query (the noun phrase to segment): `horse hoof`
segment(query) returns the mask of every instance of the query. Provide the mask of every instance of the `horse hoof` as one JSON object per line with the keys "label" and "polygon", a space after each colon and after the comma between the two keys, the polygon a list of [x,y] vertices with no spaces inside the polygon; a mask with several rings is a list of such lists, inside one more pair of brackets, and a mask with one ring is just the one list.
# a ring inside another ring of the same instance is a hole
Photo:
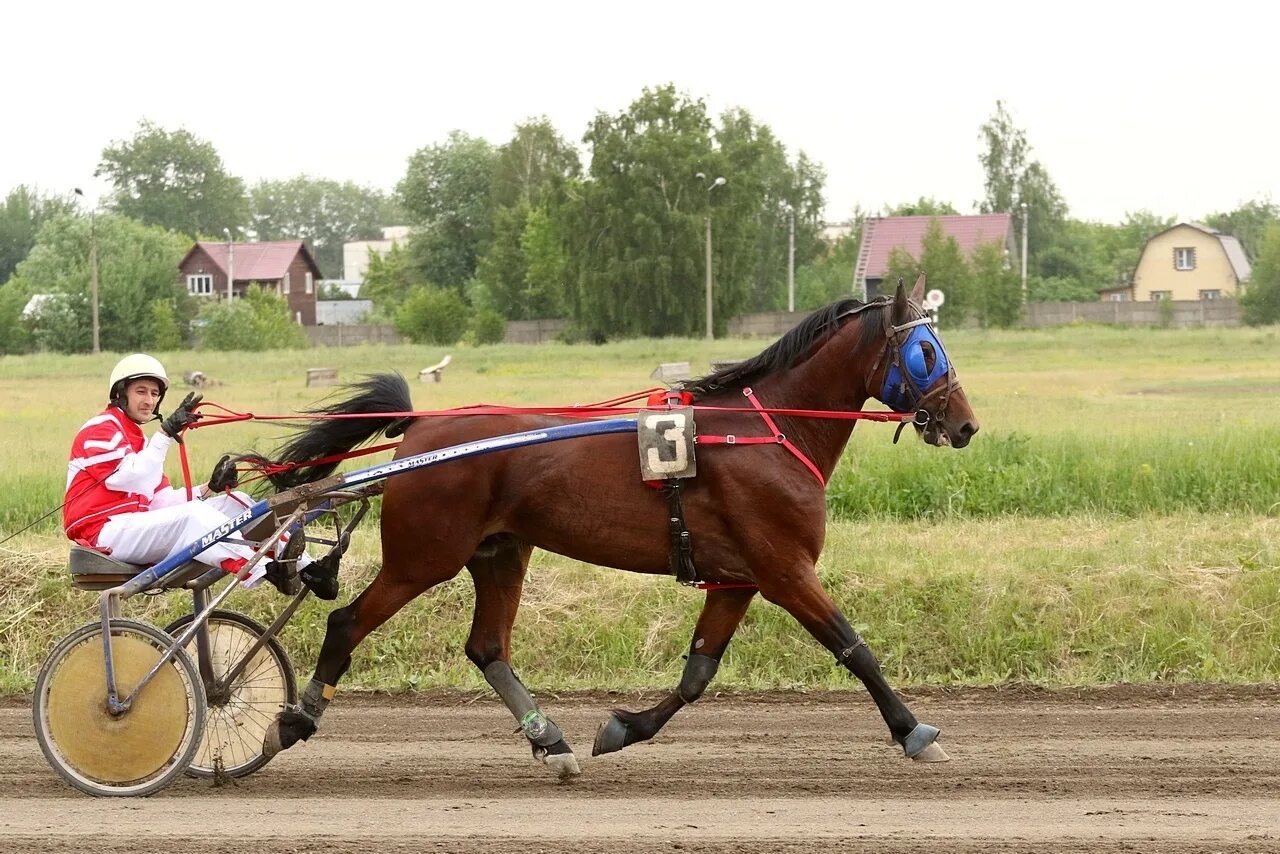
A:
{"label": "horse hoof", "polygon": [[912,759],[918,762],[946,762],[950,760],[949,756],[943,748],[935,741],[916,754]]}
{"label": "horse hoof", "polygon": [[556,744],[546,747],[535,746],[534,751],[535,758],[556,773],[557,777],[562,780],[581,774],[580,769],[572,750],[562,738]]}
{"label": "horse hoof", "polygon": [[262,753],[265,757],[270,758],[289,748],[298,742],[307,740],[317,729],[315,722],[301,713],[289,710],[279,714],[271,723],[264,734]]}
{"label": "horse hoof", "polygon": [[620,750],[625,746],[627,729],[624,723],[615,715],[611,714],[608,720],[598,728],[593,747],[592,755],[596,756]]}
{"label": "horse hoof", "polygon": [[[927,724],[920,723],[903,739],[902,744],[905,755],[909,758],[925,761],[946,761],[945,751],[938,747],[937,753],[941,753],[942,759],[927,759],[922,756],[931,746],[935,745],[940,729]],[[930,755],[938,755],[932,751]]]}

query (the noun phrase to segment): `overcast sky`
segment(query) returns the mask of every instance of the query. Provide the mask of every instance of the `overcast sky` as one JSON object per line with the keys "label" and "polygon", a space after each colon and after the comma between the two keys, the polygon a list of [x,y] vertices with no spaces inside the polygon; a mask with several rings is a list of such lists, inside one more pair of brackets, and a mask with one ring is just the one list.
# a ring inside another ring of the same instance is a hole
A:
{"label": "overcast sky", "polygon": [[738,105],[771,127],[792,153],[802,149],[827,169],[828,220],[930,195],[969,213],[983,193],[978,130],[1002,98],[1077,218],[1116,222],[1137,209],[1191,220],[1254,199],[1280,200],[1280,54],[1275,41],[1280,12],[1267,2],[921,2],[841,3],[543,2],[412,3],[366,2],[70,3],[46,0],[40,3],[6,3],[0,13],[3,121],[0,125],[0,194],[21,183],[60,193],[81,185],[94,197],[107,188],[91,177],[104,145],[130,137],[143,117],[169,129],[185,128],[215,145],[230,172],[252,182],[307,174],[392,189],[413,150],[444,140],[455,127],[500,145],[523,119],[545,114],[566,138],[578,142],[596,112],[621,112],[645,87],[669,83],[707,102],[713,114]]}

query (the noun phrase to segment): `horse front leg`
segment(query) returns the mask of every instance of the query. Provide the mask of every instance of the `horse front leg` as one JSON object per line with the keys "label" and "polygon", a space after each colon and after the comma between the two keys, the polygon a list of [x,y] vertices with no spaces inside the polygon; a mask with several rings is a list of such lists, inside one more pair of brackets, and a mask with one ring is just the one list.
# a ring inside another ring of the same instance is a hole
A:
{"label": "horse front leg", "polygon": [[466,655],[476,666],[510,711],[530,744],[534,758],[548,766],[562,779],[578,775],[581,771],[575,756],[557,725],[546,717],[510,665],[510,638],[521,597],[523,581],[532,547],[521,541],[502,538],[496,543],[486,543],[487,550],[475,554],[467,564],[475,584],[476,602],[471,632],[465,647]]}
{"label": "horse front leg", "polygon": [[807,572],[764,577],[768,580],[761,583],[761,592],[767,600],[784,608],[836,657],[837,662],[846,668],[864,684],[880,711],[894,739],[904,750],[906,756],[918,761],[940,762],[950,759],[936,740],[940,731],[935,727],[919,722],[889,685],[875,656],[822,588],[811,566]]}
{"label": "horse front leg", "polygon": [[676,690],[652,708],[639,712],[631,712],[619,709],[612,710],[609,719],[598,728],[593,750],[593,756],[616,751],[634,743],[650,739],[682,708],[699,698],[715,674],[730,640],[741,621],[755,593],[754,589],[708,590],[692,640],[681,680]]}

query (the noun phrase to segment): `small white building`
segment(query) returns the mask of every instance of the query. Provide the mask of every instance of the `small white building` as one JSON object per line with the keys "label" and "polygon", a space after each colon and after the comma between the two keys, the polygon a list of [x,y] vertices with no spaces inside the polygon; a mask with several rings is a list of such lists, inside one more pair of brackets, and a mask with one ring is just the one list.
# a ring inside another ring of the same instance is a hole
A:
{"label": "small white building", "polygon": [[392,226],[382,228],[383,239],[347,242],[343,246],[343,281],[363,283],[369,264],[369,258],[371,251],[384,258],[389,253],[393,245],[399,244],[403,246],[407,244],[410,228],[406,226]]}
{"label": "small white building", "polygon": [[346,300],[316,300],[316,325],[353,325],[361,323],[364,317],[372,310],[373,304],[371,300],[365,299],[350,299]]}

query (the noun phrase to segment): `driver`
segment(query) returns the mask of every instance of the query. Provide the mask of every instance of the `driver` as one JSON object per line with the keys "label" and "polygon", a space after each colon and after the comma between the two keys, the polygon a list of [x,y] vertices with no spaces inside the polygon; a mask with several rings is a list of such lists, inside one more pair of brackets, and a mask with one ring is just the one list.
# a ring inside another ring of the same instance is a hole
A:
{"label": "driver", "polygon": [[[185,489],[174,489],[162,470],[166,454],[184,428],[201,418],[194,410],[202,397],[190,393],[172,413],[162,419],[158,409],[170,384],[160,361],[143,353],[122,358],[109,375],[109,406],[84,424],[72,442],[62,523],[69,539],[127,563],[154,566],[255,503],[246,494],[229,491],[239,484],[229,456],[219,461],[209,482],[192,491],[195,497],[188,501]],[[255,587],[264,577],[286,596],[300,591],[299,577],[321,598],[336,598],[339,555],[335,551],[316,562],[303,552],[295,560],[260,561],[242,583],[244,587]],[[250,546],[220,541],[195,556],[196,561],[238,574],[255,554]],[[152,420],[162,420],[159,430],[146,440],[140,427]]]}

